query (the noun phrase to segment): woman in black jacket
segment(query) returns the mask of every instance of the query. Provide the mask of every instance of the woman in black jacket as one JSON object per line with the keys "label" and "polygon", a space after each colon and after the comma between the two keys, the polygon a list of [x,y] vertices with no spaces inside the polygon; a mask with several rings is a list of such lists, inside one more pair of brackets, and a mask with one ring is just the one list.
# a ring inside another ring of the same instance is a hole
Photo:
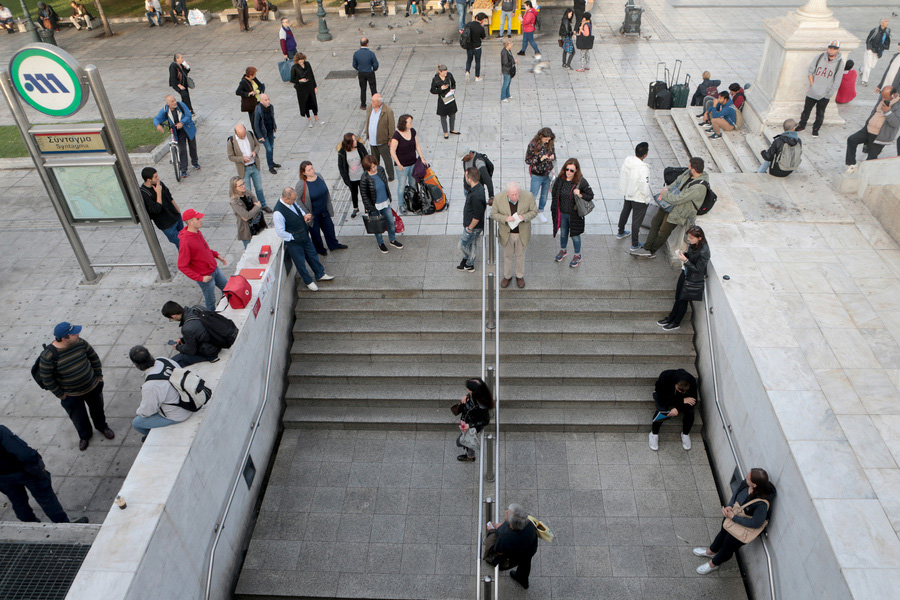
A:
{"label": "woman in black jacket", "polygon": [[317,86],[314,74],[311,66],[307,61],[307,57],[302,53],[298,52],[294,57],[294,61],[291,71],[291,81],[294,85],[296,91],[300,112],[302,116],[308,118],[308,127],[312,128],[314,126],[312,118],[309,113],[312,112],[315,117],[315,121],[318,123]]}
{"label": "woman in black jacket", "polygon": [[562,17],[559,32],[559,38],[561,42],[561,47],[563,51],[562,58],[562,64],[563,68],[572,69],[571,62],[574,57],[575,49],[573,37],[574,33],[573,26],[573,17],[575,13],[573,9],[567,9]]}
{"label": "woman in black jacket", "polygon": [[175,52],[173,60],[169,67],[169,85],[180,95],[181,99],[194,116],[194,110],[191,102],[188,83],[188,74],[190,71],[190,67],[184,60],[184,54]]}
{"label": "woman in black jacket", "polygon": [[240,81],[235,93],[236,95],[241,96],[241,112],[247,113],[250,124],[250,129],[253,130],[253,116],[260,95],[265,92],[265,85],[256,78],[257,68],[250,66],[245,70],[245,74]]}
{"label": "woman in black jacket", "polygon": [[351,199],[353,207],[351,218],[355,218],[358,214],[358,197],[361,177],[366,173],[361,161],[369,154],[364,145],[359,142],[355,134],[351,133],[346,133],[338,147],[338,168],[340,176],[351,192]]}
{"label": "woman in black jacket", "polygon": [[[375,157],[368,154],[362,161],[364,171],[359,185],[364,207],[369,217],[375,217],[379,214],[385,218],[390,245],[399,249],[403,249],[403,244],[396,240],[396,234],[393,213],[390,204],[392,200],[386,174],[384,168],[377,163]],[[382,253],[387,253],[389,248],[384,244],[382,234],[376,232],[375,237],[376,243]]]}
{"label": "woman in black jacket", "polygon": [[[721,80],[712,80],[710,71],[704,71],[702,74],[702,79],[693,95],[691,99],[691,106],[704,106],[704,100],[708,95],[708,88],[713,87],[717,88],[721,84]],[[699,118],[703,116],[702,112],[701,114],[696,116]]]}
{"label": "woman in black jacket", "polygon": [[466,381],[467,392],[459,404],[460,429],[462,433],[457,438],[456,445],[461,448],[465,448],[466,452],[457,457],[458,461],[470,462],[475,460],[475,453],[479,444],[477,435],[490,421],[490,411],[495,407],[491,391],[481,378],[474,378]]}
{"label": "woman in black jacket", "polygon": [[587,181],[582,176],[578,159],[571,158],[566,161],[551,188],[551,214],[553,221],[553,236],[560,232],[560,250],[555,259],[556,262],[561,262],[567,255],[568,238],[571,236],[575,253],[569,266],[573,268],[578,267],[581,261],[581,236],[585,229],[584,215],[580,214],[577,208],[576,196],[581,198],[585,203],[593,200],[594,194]]}
{"label": "woman in black jacket", "polygon": [[656,322],[668,331],[679,329],[680,323],[686,312],[688,304],[693,300],[702,300],[707,269],[710,258],[710,250],[703,230],[697,226],[692,226],[686,233],[689,246],[687,253],[677,251],[677,256],[683,263],[682,271],[679,277],[676,288],[676,299],[668,316]]}
{"label": "woman in black jacket", "polygon": [[[749,538],[746,542],[738,539],[725,528],[725,519],[730,519],[736,524],[751,529],[759,530],[765,526],[771,515],[772,504],[776,496],[776,490],[769,480],[767,472],[759,467],[749,471],[745,479],[731,498],[728,504],[722,508],[723,526],[709,548],[693,548],[693,555],[709,559],[695,570],[703,576],[717,569],[732,557],[736,550],[753,540],[756,536]],[[746,516],[735,516],[734,504],[739,504]]]}
{"label": "woman in black jacket", "polygon": [[[458,110],[455,96],[456,84],[454,77],[448,70],[447,65],[439,64],[435,75],[431,84],[430,92],[438,96],[437,103],[437,114],[440,118],[445,140],[448,138],[450,133],[459,135],[461,133],[455,130],[455,118]],[[449,131],[447,121],[449,116]]]}
{"label": "woman in black jacket", "polygon": [[43,29],[51,29],[58,32],[59,28],[58,26],[59,16],[53,7],[39,1],[37,5],[38,11],[39,23]]}
{"label": "woman in black jacket", "polygon": [[508,103],[511,97],[510,90],[511,79],[516,75],[516,66],[517,60],[511,50],[513,45],[510,37],[508,37],[504,39],[500,57],[501,59],[501,70],[503,79],[501,89],[501,102]]}

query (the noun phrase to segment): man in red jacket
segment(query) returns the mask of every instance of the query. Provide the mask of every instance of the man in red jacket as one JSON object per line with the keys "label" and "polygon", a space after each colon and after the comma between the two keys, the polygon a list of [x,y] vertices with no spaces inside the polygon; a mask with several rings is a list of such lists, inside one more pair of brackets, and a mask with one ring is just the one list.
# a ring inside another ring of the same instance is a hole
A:
{"label": "man in red jacket", "polygon": [[181,272],[191,279],[197,282],[203,292],[206,308],[210,310],[215,310],[216,301],[214,288],[224,289],[227,279],[216,263],[216,259],[226,266],[226,260],[210,248],[200,230],[202,226],[202,221],[205,215],[192,209],[187,209],[181,217],[186,226],[179,234],[180,243],[179,248],[178,267]]}

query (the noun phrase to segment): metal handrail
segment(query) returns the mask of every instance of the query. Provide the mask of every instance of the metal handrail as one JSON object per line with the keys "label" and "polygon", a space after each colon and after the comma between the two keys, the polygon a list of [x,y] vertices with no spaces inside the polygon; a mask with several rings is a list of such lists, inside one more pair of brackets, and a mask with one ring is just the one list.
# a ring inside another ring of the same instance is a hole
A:
{"label": "metal handrail", "polygon": [[[714,397],[714,401],[734,459],[739,472],[744,474],[744,469],[731,434],[732,428],[725,415],[719,399],[715,353],[713,344],[712,323],[713,307],[709,306],[707,292],[704,287],[703,297],[704,305],[707,310],[707,331]],[[767,532],[763,531],[759,537],[766,556],[771,600],[776,600],[776,593],[773,562],[767,540]]]}
{"label": "metal handrail", "polygon": [[256,434],[269,397],[269,384],[272,366],[272,362],[280,302],[280,295],[284,263],[284,245],[282,242],[282,253],[277,254],[279,264],[278,275],[276,279],[276,294],[273,308],[269,313],[273,315],[267,359],[264,392],[251,430],[251,434],[245,446],[240,468],[236,472],[227,503],[221,516],[216,525],[216,535],[208,556],[208,567],[204,598],[209,600],[212,582],[215,554],[219,541],[224,530],[224,525],[226,521],[250,454],[250,450]]}

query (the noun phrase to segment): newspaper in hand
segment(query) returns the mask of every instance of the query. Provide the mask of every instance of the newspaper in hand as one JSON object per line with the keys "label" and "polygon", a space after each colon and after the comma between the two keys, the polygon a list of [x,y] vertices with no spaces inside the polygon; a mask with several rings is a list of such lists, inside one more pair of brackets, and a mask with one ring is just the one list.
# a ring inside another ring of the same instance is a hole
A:
{"label": "newspaper in hand", "polygon": [[455,89],[450,89],[442,98],[444,105],[449,104],[455,101]]}
{"label": "newspaper in hand", "polygon": [[507,221],[507,223],[510,228],[511,229],[515,229],[519,224],[523,222],[523,220],[519,214],[516,214],[512,215],[512,221]]}

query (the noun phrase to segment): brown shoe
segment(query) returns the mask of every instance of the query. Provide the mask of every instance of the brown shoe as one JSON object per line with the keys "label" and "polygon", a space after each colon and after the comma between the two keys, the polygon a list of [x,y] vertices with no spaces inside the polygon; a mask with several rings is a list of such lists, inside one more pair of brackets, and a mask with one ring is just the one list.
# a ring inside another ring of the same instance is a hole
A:
{"label": "brown shoe", "polygon": [[103,431],[103,435],[108,439],[114,439],[115,435],[113,431],[108,427]]}
{"label": "brown shoe", "polygon": [[503,278],[501,282],[501,288],[507,288],[511,281],[511,278]]}
{"label": "brown shoe", "polygon": [[520,288],[520,289],[525,287],[525,282],[524,278],[521,278],[517,277],[516,280],[518,288]]}
{"label": "brown shoe", "polygon": [[79,450],[83,452],[87,449],[89,444],[89,440],[87,439],[80,439],[79,444]]}

